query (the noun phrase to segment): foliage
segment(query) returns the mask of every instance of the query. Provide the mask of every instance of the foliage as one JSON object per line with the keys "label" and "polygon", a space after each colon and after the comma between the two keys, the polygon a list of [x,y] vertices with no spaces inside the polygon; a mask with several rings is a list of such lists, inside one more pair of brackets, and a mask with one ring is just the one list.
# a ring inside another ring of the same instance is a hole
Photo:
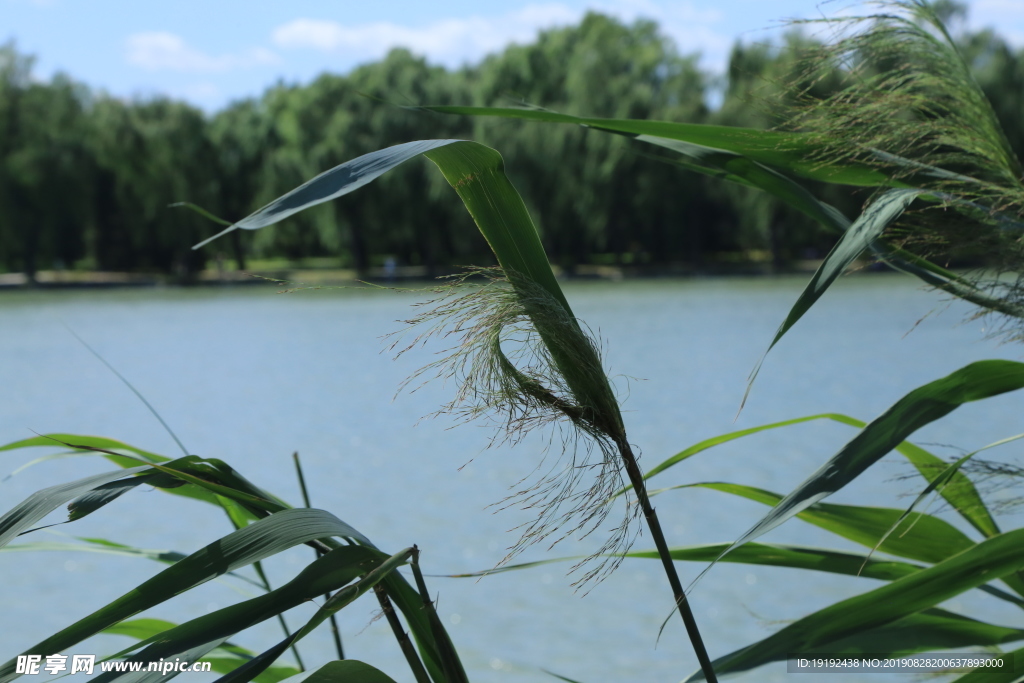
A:
{"label": "foliage", "polygon": [[[460,384],[449,409],[464,417],[490,416],[499,425],[498,438],[517,439],[524,429],[552,423],[565,425],[565,452],[575,466],[578,447],[595,459],[581,463],[597,472],[589,489],[578,474],[539,482],[540,512],[524,539],[544,538],[567,523],[590,529],[622,495],[637,497],[602,551],[613,565],[626,557],[660,558],[702,669],[687,680],[715,680],[716,673],[743,672],[797,652],[898,655],[971,646],[995,648],[1024,638],[1024,629],[988,623],[938,607],[951,597],[977,589],[1019,607],[1024,605],[1022,529],[1001,530],[963,467],[977,452],[948,463],[905,438],[961,406],[1024,387],[1024,364],[1003,360],[979,361],[914,389],[868,424],[844,415],[822,414],[750,429],[695,444],[642,475],[594,343],[586,336],[551,271],[539,234],[497,151],[481,143],[441,139],[406,142],[348,160],[281,195],[214,237],[261,229],[356,190],[420,154],[432,161],[463,202],[501,267],[481,289],[457,292],[411,322],[440,323],[441,333],[457,335],[453,355],[435,368]],[[854,259],[869,251],[889,265],[1017,324],[1024,315],[1016,289],[962,276],[928,260],[935,234],[951,254],[1006,246],[1012,257],[1000,264],[1015,272],[1021,215],[1019,160],[965,61],[929,4],[907,0],[891,4],[905,14],[874,16],[866,31],[825,50],[803,75],[845,68],[829,61],[844,54],[859,68],[840,75],[839,90],[814,95],[808,87],[797,88],[804,108],[779,131],[650,120],[587,91],[599,116],[578,116],[545,110],[437,105],[422,108],[437,114],[467,114],[520,121],[521,129],[565,130],[567,122],[604,134],[610,157],[632,137],[689,170],[757,190],[840,236],[768,347],[780,340]],[[0,518],[0,542],[7,542],[66,501],[77,520],[144,483],[221,506],[237,529],[210,546],[179,559],[153,579],[37,646],[45,654],[125,621],[181,591],[304,542],[323,553],[287,585],[179,626],[161,625],[125,655],[144,646],[135,658],[210,654],[239,632],[317,594],[334,591],[314,618],[268,651],[250,658],[221,680],[250,681],[310,631],[367,590],[398,605],[417,640],[417,655],[398,624],[394,629],[416,681],[465,681],[459,658],[432,608],[413,547],[388,556],[350,526],[322,510],[292,509],[216,460],[188,456],[171,461],[109,440],[53,435],[8,445],[18,449],[58,443],[100,453],[127,468],[42,490]],[[744,562],[868,576],[888,583],[799,619],[758,642],[710,662],[675,570],[676,560]],[[858,428],[857,434],[809,478],[786,495],[728,482],[689,482],[649,493],[645,481],[720,443],[814,419],[830,419]],[[649,496],[701,487],[771,505],[771,511],[732,544],[669,548]],[[927,482],[908,510],[822,503],[893,449],[908,459]],[[594,53],[585,36],[605,37],[622,27],[589,16],[578,35],[571,30],[544,34],[536,47],[512,50],[524,84],[537,85],[529,68],[543,51],[564,48],[569,55]],[[754,543],[755,538],[795,516],[868,548],[863,553]],[[875,193],[856,221],[816,196],[817,183],[872,189]],[[936,491],[973,529],[978,541],[938,517],[914,510],[919,500]],[[632,27],[640,55],[634,67],[658,64],[668,51],[649,24]],[[369,665],[334,663],[321,668],[313,677],[385,680]],[[642,513],[657,547],[652,551],[629,552],[627,527]],[[273,130],[294,140],[315,130],[280,110],[274,117]],[[306,155],[290,154],[274,162],[281,172],[301,176]],[[957,214],[954,227],[974,229],[969,239],[946,228],[935,206]],[[1016,674],[972,672],[957,680],[1016,680]],[[693,71],[683,62],[657,78],[688,80]],[[414,590],[395,569],[408,562],[417,582]],[[567,71],[558,92],[571,90],[580,69]],[[632,81],[609,79],[609,88],[629,91]],[[0,669],[0,681],[12,678],[13,660]],[[252,150],[234,142],[239,159]],[[1004,654],[1016,663],[1023,649]],[[601,564],[583,579],[599,576]]]}
{"label": "foliage", "polygon": [[[577,26],[543,32],[533,43],[511,47],[459,70],[445,70],[402,50],[344,75],[325,74],[306,85],[280,84],[210,115],[164,98],[123,101],[91,90],[63,75],[43,83],[29,78],[32,60],[8,43],[0,51],[0,268],[33,276],[40,270],[82,269],[163,272],[187,280],[215,258],[230,259],[242,270],[252,258],[327,258],[364,273],[391,257],[400,265],[419,266],[429,277],[454,264],[484,262],[488,250],[437,176],[414,164],[405,166],[344,204],[320,206],[268,232],[234,236],[203,257],[187,250],[201,235],[201,221],[187,212],[166,212],[165,206],[184,197],[234,221],[323,170],[386,146],[417,139],[472,138],[502,151],[512,178],[534,216],[551,260],[569,271],[592,263],[668,271],[710,270],[767,259],[776,269],[827,253],[833,238],[802,213],[764,193],[666,170],[625,139],[596,135],[584,128],[537,126],[435,116],[378,104],[375,98],[401,105],[534,103],[564,113],[602,117],[711,123],[759,129],[779,125],[781,116],[759,101],[793,99],[793,81],[811,97],[825,97],[847,84],[835,68],[803,79],[804,56],[818,44],[804,34],[790,33],[778,45],[735,44],[725,82],[719,86],[650,22],[624,23],[592,13]],[[1013,99],[1020,91],[1021,55],[992,33],[957,38],[981,87],[991,99],[1011,147],[1020,155],[1024,131]],[[843,187],[810,185],[821,199],[852,215],[863,199]],[[957,256],[981,264],[992,256],[978,249]],[[722,87],[720,107],[709,106],[717,87]]]}

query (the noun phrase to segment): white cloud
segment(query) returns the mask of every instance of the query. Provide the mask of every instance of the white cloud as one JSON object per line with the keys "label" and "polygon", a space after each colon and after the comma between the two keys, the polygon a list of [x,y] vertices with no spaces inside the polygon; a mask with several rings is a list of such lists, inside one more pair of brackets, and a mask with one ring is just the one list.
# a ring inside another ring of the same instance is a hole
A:
{"label": "white cloud", "polygon": [[178,35],[167,32],[144,32],[130,35],[126,42],[126,58],[130,64],[150,70],[168,70],[188,72],[224,72],[239,68],[272,64],[279,62],[277,55],[265,48],[253,48],[242,53],[212,56],[190,46]]}
{"label": "white cloud", "polygon": [[477,16],[461,19],[443,19],[423,26],[411,27],[389,22],[380,22],[357,25],[346,25],[330,20],[300,18],[277,27],[272,34],[272,41],[278,48],[291,49],[307,48],[326,52],[347,53],[367,58],[377,58],[393,47],[405,47],[432,60],[451,65],[481,57],[515,42],[526,42],[535,38],[538,30],[577,22],[581,16],[580,12],[559,4],[528,5],[514,12],[494,17]]}
{"label": "white cloud", "polygon": [[[277,27],[271,37],[273,44],[280,49],[308,49],[345,55],[360,60],[377,59],[394,47],[405,47],[436,62],[454,66],[466,61],[474,61],[511,43],[524,43],[534,40],[539,30],[578,23],[584,12],[559,3],[529,5],[518,10],[497,16],[441,19],[425,25],[411,26],[387,22],[348,25],[328,19],[299,18]],[[688,2],[663,2],[659,0],[604,0],[590,4],[590,8],[628,22],[641,18],[656,20],[664,33],[674,39],[684,53],[703,52],[706,66],[719,70],[724,68],[733,37],[717,28],[725,21],[722,12],[717,9],[707,9]]]}

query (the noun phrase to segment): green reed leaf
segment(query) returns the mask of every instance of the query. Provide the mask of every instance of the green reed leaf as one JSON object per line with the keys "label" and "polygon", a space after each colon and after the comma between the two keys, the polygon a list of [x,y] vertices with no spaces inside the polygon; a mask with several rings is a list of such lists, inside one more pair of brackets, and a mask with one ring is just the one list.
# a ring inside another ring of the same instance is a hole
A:
{"label": "green reed leaf", "polygon": [[[872,591],[835,603],[787,626],[765,639],[715,660],[715,671],[724,674],[745,671],[772,661],[784,660],[790,653],[810,651],[813,647],[825,652],[831,644],[892,623],[933,607],[957,595],[1014,572],[1024,565],[1024,529],[1018,529],[987,539],[967,550],[940,563],[896,580]],[[697,671],[687,681],[703,680],[703,673]],[[924,649],[935,645],[922,643]]]}
{"label": "green reed leaf", "polygon": [[1024,384],[1024,364],[1006,360],[988,360],[971,363],[943,378],[922,386],[905,395],[884,413],[869,424],[816,472],[781,501],[759,522],[732,545],[731,549],[755,539],[800,512],[842,488],[918,429],[948,414],[964,403],[978,400],[1021,388]]}

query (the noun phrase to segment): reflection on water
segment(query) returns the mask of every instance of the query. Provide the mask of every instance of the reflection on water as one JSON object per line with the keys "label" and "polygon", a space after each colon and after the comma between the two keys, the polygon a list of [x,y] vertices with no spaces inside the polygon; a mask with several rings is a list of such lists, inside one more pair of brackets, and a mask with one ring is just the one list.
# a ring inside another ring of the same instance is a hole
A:
{"label": "reflection on water", "polygon": [[[315,506],[327,508],[391,551],[417,543],[427,572],[437,575],[489,568],[501,560],[529,513],[493,506],[539,464],[545,440],[489,449],[488,427],[453,427],[447,418],[420,420],[449,398],[452,387],[437,382],[394,397],[399,383],[443,347],[434,345],[392,362],[381,336],[399,329],[417,295],[390,292],[310,291],[280,296],[267,289],[5,293],[0,298],[0,442],[51,432],[100,434],[173,456],[177,447],[141,404],[61,326],[67,323],[137,386],[194,454],[224,458],[249,479],[296,504],[300,500],[290,455],[301,453]],[[967,309],[920,290],[908,279],[881,276],[843,280],[769,355],[744,412],[733,422],[747,376],[802,286],[800,279],[717,280],[571,284],[565,289],[575,310],[603,339],[607,364],[625,401],[627,426],[647,468],[696,441],[731,430],[828,410],[870,419],[910,389],[982,357],[1021,358],[1019,348],[986,341],[981,323],[960,324]],[[494,575],[479,581],[436,577],[427,579],[474,681],[533,681],[542,667],[582,681],[676,681],[697,667],[679,624],[672,620],[655,650],[656,633],[670,606],[670,592],[655,562],[634,559],[586,596],[573,592],[567,564]],[[96,608],[160,570],[148,561],[90,553],[36,553],[0,555],[1,657],[9,657]],[[878,584],[871,580],[722,563],[690,594],[711,653],[716,657],[765,636],[785,621]],[[652,480],[654,487],[699,481],[735,481],[785,493],[852,436],[850,428],[825,422],[765,433],[706,452]],[[81,522],[55,528],[60,534],[98,536],[143,547],[192,551],[230,531],[228,522],[208,506],[141,489]],[[731,541],[752,525],[765,508],[712,491],[681,490],[654,499],[672,545]],[[1019,432],[1022,396],[1010,395],[964,407],[915,437],[947,457]],[[406,680],[398,649],[368,599],[341,613],[347,653]],[[892,454],[833,500],[905,507],[916,482],[894,480],[909,470]],[[109,469],[91,456],[40,463],[0,485],[5,509],[44,485]],[[150,612],[151,616],[181,622],[237,600],[251,591],[244,584],[213,582]],[[856,548],[795,520],[765,538],[769,542]],[[1010,625],[1019,617],[973,592],[959,597],[953,606]],[[521,560],[584,554],[601,542],[593,538],[526,550]],[[267,565],[277,586],[311,560],[309,548],[299,548]],[[278,625],[269,622],[234,641],[257,651],[280,640]],[[308,664],[331,656],[331,638],[323,632],[301,643]],[[105,636],[80,646],[79,653],[106,653],[128,646],[125,636]],[[31,458],[28,452],[3,453],[0,470],[11,471]],[[746,680],[784,680],[784,663],[751,674]],[[288,616],[294,627],[313,614],[311,605]],[[682,565],[684,581],[703,567]],[[1016,445],[992,455],[1014,458]],[[25,540],[55,538],[42,531]]]}

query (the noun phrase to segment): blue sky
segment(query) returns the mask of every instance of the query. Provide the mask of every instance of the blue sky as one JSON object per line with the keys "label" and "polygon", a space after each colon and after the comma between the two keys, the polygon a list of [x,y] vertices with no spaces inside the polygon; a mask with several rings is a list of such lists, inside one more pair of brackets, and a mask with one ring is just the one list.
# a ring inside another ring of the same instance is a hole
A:
{"label": "blue sky", "polygon": [[[455,0],[436,2],[397,0],[177,0],[170,2],[115,0],[0,0],[0,42],[13,39],[21,52],[37,55],[36,76],[45,79],[59,69],[86,83],[123,97],[163,94],[181,98],[212,111],[237,98],[257,95],[276,81],[307,82],[323,71],[346,72],[355,65],[381,58],[391,47],[404,46],[436,63],[455,67],[515,42],[529,42],[540,29],[575,23],[590,8],[630,21],[642,16],[656,20],[684,53],[701,52],[704,67],[719,72],[735,39],[764,40],[777,31],[782,19],[832,15],[852,6],[845,0],[820,4],[815,0],[716,0],[698,3],[685,0]],[[969,27],[993,27],[1018,47],[1024,47],[1024,0],[970,0]]]}

